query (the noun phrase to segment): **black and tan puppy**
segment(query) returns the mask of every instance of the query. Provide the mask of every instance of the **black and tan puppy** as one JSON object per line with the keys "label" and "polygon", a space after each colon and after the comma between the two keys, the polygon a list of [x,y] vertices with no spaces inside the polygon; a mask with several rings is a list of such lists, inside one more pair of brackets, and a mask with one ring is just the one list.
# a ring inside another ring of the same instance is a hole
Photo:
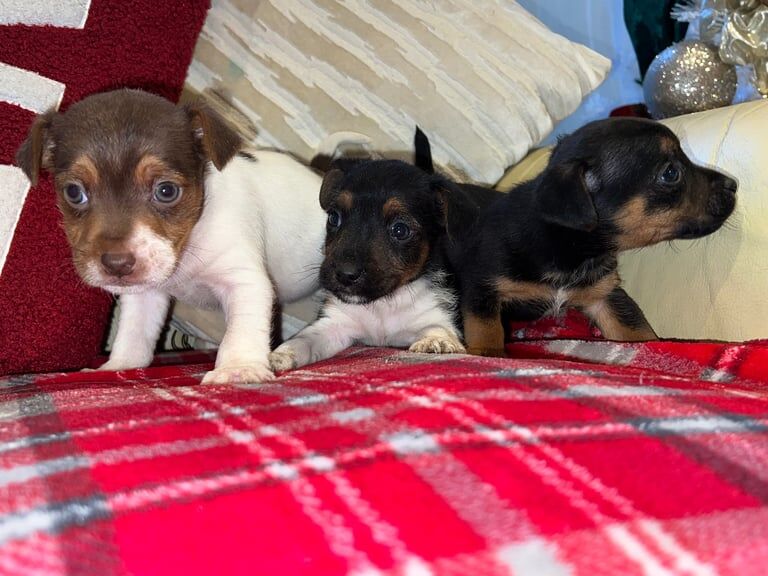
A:
{"label": "black and tan puppy", "polygon": [[645,120],[617,118],[590,123],[558,142],[543,174],[517,187],[484,211],[475,236],[460,260],[462,309],[466,344],[469,352],[487,355],[504,355],[504,332],[500,315],[508,310],[512,318],[530,319],[568,307],[578,308],[594,322],[606,339],[628,341],[649,340],[657,337],[638,306],[621,287],[617,267],[617,254],[623,250],[647,246],[666,240],[701,237],[716,231],[734,210],[737,182],[721,173],[693,164],[683,151],[675,134],[660,123]]}
{"label": "black and tan puppy", "polygon": [[325,175],[320,194],[320,204],[328,215],[324,259],[320,269],[320,283],[328,295],[317,321],[277,348],[269,357],[273,370],[284,370],[327,358],[355,343],[403,347],[418,352],[447,353],[464,351],[457,325],[456,293],[447,268],[447,254],[476,223],[484,200],[497,193],[480,188],[473,197],[444,177],[431,173],[431,163],[420,168],[397,160],[343,162]]}

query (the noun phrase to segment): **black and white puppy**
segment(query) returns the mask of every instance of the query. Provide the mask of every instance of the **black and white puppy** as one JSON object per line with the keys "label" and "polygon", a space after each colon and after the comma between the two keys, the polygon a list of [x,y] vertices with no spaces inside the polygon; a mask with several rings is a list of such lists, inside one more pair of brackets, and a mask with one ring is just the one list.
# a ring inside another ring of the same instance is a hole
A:
{"label": "black and white puppy", "polygon": [[345,170],[337,168],[326,173],[320,192],[320,203],[328,216],[324,259],[320,269],[320,284],[328,294],[318,320],[276,349],[269,357],[272,370],[286,370],[330,357],[354,343],[400,347],[416,352],[435,353],[458,353],[464,351],[456,321],[456,292],[452,287],[447,255],[475,223],[487,191],[475,198],[444,177],[431,173],[431,161],[422,168],[396,160],[376,160],[348,163]]}

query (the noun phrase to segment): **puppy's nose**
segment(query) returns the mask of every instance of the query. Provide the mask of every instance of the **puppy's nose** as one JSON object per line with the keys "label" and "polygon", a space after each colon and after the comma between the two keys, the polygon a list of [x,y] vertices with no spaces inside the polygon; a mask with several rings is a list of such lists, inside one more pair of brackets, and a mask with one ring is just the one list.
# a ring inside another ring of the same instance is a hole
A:
{"label": "puppy's nose", "polygon": [[111,275],[118,277],[122,277],[131,273],[135,266],[136,261],[134,255],[131,253],[104,253],[101,258],[102,263],[106,271]]}
{"label": "puppy's nose", "polygon": [[736,198],[735,190],[725,189],[723,192],[710,195],[707,208],[710,215],[719,218],[725,218],[729,216],[735,208]]}
{"label": "puppy's nose", "polygon": [[339,266],[336,271],[336,278],[339,283],[346,286],[354,284],[362,275],[362,268],[354,264],[350,264],[346,263]]}
{"label": "puppy's nose", "polygon": [[731,193],[735,194],[738,188],[738,183],[733,179],[729,177],[725,177],[723,183],[723,189]]}

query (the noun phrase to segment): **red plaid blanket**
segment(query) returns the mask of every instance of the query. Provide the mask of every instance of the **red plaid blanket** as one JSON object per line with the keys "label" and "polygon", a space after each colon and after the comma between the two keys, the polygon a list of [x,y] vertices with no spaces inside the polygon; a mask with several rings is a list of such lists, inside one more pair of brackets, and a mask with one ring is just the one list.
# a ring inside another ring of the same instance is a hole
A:
{"label": "red plaid blanket", "polygon": [[118,374],[86,373],[7,377],[0,382],[0,574],[278,574],[414,574],[497,575],[766,574],[768,563],[768,388],[768,344],[660,343],[638,345],[562,340],[513,343],[511,359],[418,355],[387,349],[351,349],[335,359],[279,376],[274,382],[251,386],[198,387],[199,374],[210,367],[210,356],[179,366],[163,366]]}

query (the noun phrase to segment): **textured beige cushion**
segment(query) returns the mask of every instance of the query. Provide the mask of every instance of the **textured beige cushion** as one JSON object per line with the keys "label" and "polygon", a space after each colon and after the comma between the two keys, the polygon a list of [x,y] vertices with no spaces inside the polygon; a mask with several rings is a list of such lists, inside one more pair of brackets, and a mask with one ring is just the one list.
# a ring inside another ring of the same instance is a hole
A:
{"label": "textured beige cushion", "polygon": [[511,188],[534,178],[543,171],[547,164],[551,151],[551,147],[545,147],[533,150],[522,160],[508,170],[495,186],[498,190],[506,192],[510,190]]}
{"label": "textured beige cushion", "polygon": [[[711,236],[693,241],[676,241],[625,253],[620,257],[620,270],[626,290],[638,303],[659,335],[666,338],[709,339],[736,341],[768,337],[768,206],[768,101],[760,101],[664,120],[680,137],[684,149],[694,161],[724,171],[739,180],[738,207],[726,226]],[[511,185],[532,178],[545,167],[548,156],[546,148],[533,153],[507,173],[498,186],[507,191]]]}
{"label": "textured beige cushion", "polygon": [[603,80],[611,61],[586,48],[552,32],[512,0],[443,1],[403,0],[392,2],[317,0],[310,2],[286,2],[282,0],[214,0],[196,49],[186,84],[197,93],[212,88],[224,93],[232,105],[241,110],[258,129],[257,143],[288,150],[309,161],[338,132],[364,135],[371,149],[389,156],[411,150],[416,123],[429,135],[437,165],[459,170],[475,181],[492,183],[550,132],[555,123],[575,110],[585,96]]}

